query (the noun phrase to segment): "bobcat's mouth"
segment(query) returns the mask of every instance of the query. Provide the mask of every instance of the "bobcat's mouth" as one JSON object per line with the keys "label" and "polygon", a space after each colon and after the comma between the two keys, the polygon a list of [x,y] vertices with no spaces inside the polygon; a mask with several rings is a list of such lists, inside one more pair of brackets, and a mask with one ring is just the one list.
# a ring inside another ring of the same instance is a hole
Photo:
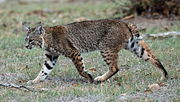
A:
{"label": "bobcat's mouth", "polygon": [[34,47],[32,46],[26,45],[25,47],[28,49],[32,49]]}
{"label": "bobcat's mouth", "polygon": [[34,46],[31,41],[30,43],[28,43],[30,42],[26,43],[25,47],[28,49],[32,49]]}
{"label": "bobcat's mouth", "polygon": [[31,49],[35,47],[43,48],[43,46],[42,42],[34,41],[32,42],[30,42],[25,45],[25,46],[27,49]]}

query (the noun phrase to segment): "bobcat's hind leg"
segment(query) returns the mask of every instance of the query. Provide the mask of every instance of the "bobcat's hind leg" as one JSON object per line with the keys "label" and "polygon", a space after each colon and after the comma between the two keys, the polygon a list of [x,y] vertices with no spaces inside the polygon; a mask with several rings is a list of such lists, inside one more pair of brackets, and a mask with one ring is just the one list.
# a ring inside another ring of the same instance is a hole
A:
{"label": "bobcat's hind leg", "polygon": [[101,76],[96,77],[94,80],[97,81],[101,81],[102,82],[108,79],[118,72],[119,71],[117,63],[118,57],[118,52],[113,51],[109,50],[103,50],[102,49],[101,54],[104,59],[104,60],[108,66],[109,68],[109,69],[106,73]]}
{"label": "bobcat's hind leg", "polygon": [[43,67],[36,78],[33,80],[28,81],[27,83],[30,84],[37,83],[46,79],[46,78],[50,73],[55,65],[56,62],[59,56],[60,55],[54,55],[47,52],[45,52],[45,55],[46,59],[45,59]]}
{"label": "bobcat's hind leg", "polygon": [[81,56],[80,52],[76,51],[69,53],[67,57],[68,57],[73,60],[71,61],[73,62],[75,66],[78,71],[79,74],[87,79],[92,83],[94,81],[92,76],[87,72],[84,70],[83,58]]}
{"label": "bobcat's hind leg", "polygon": [[155,65],[158,70],[160,71],[161,75],[161,80],[166,80],[168,78],[168,74],[164,67],[161,63],[154,55],[151,51],[150,49],[144,41],[145,40],[139,39],[141,40],[137,39],[142,36],[136,37],[135,36],[131,38],[130,39],[128,42],[127,47],[126,45],[125,49],[129,50],[135,54],[140,58],[141,58],[146,61],[150,61],[153,65]]}

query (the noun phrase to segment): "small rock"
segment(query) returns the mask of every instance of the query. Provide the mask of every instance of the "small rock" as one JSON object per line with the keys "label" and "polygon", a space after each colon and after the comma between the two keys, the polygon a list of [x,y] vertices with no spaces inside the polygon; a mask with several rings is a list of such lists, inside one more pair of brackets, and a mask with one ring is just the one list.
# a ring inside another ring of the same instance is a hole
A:
{"label": "small rock", "polygon": [[158,83],[159,86],[167,86],[167,84],[163,82]]}
{"label": "small rock", "polygon": [[41,91],[48,91],[50,89],[46,88],[41,88]]}
{"label": "small rock", "polygon": [[147,86],[153,91],[161,89],[159,88],[161,87],[157,84],[152,84],[150,85]]}

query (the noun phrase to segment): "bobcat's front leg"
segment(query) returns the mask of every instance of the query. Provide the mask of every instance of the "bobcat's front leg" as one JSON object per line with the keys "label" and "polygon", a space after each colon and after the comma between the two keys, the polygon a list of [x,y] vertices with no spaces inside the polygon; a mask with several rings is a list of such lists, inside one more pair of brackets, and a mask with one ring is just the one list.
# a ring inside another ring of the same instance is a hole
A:
{"label": "bobcat's front leg", "polygon": [[46,59],[45,59],[43,67],[36,78],[33,80],[31,80],[27,82],[28,84],[37,83],[46,79],[46,78],[50,73],[55,65],[56,62],[58,58],[58,55],[55,55],[45,52],[45,55]]}

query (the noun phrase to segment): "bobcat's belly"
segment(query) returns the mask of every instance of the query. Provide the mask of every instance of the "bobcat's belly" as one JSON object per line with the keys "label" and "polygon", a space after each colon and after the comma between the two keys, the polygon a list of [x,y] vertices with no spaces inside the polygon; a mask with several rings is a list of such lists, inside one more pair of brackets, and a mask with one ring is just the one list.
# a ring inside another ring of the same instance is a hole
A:
{"label": "bobcat's belly", "polygon": [[88,44],[82,44],[78,46],[78,50],[83,53],[91,52],[97,50],[98,50],[98,45],[90,43]]}

